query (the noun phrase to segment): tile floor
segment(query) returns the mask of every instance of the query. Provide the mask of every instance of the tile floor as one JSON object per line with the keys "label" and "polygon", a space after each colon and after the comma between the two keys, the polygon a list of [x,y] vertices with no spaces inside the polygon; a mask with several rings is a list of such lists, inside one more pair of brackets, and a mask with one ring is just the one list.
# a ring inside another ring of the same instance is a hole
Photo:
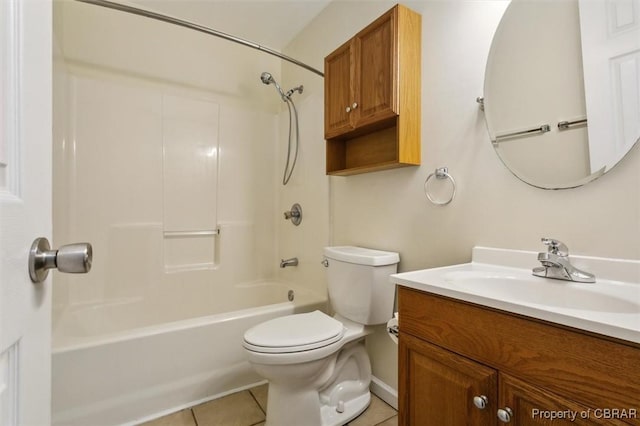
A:
{"label": "tile floor", "polygon": [[[225,397],[201,404],[143,424],[144,426],[264,426],[267,397],[267,384],[229,395]],[[358,417],[349,423],[349,426],[397,426],[397,412],[390,406],[373,394],[370,406]],[[285,426],[305,426],[303,425],[281,425]]]}

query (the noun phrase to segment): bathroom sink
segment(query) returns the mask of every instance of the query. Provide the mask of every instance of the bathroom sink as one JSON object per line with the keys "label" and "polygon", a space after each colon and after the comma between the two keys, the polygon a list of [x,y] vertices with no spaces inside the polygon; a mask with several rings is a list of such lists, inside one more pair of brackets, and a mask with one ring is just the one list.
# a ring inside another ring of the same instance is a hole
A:
{"label": "bathroom sink", "polygon": [[[604,280],[594,284],[588,284],[535,277],[529,273],[525,275],[517,271],[497,273],[496,271],[457,271],[445,273],[442,278],[453,288],[458,289],[487,297],[507,299],[536,305],[560,308],[619,313],[640,313],[640,286],[619,282]],[[625,293],[633,298],[625,300]]]}
{"label": "bathroom sink", "polygon": [[431,293],[580,329],[634,342],[640,344],[640,261],[597,258],[582,256],[571,257],[584,269],[596,275],[596,283],[582,283],[541,277],[532,275],[532,268],[537,266],[537,254],[532,252],[475,247],[472,262],[456,265],[395,274],[390,277],[392,283]]}

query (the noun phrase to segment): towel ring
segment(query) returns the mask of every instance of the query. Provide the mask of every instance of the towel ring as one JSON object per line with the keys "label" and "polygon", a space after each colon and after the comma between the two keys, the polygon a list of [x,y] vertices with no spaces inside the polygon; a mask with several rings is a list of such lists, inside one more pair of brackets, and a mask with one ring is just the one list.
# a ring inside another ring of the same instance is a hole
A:
{"label": "towel ring", "polygon": [[[446,166],[441,168],[437,168],[433,173],[429,174],[425,180],[424,185],[424,191],[426,196],[430,202],[436,205],[443,206],[448,204],[454,199],[456,192],[456,184],[454,178],[448,173],[448,169]],[[428,190],[427,185],[430,179],[435,176],[439,180],[445,179],[449,179],[451,182],[453,190],[449,199],[445,201],[438,201],[433,198],[430,194]]]}

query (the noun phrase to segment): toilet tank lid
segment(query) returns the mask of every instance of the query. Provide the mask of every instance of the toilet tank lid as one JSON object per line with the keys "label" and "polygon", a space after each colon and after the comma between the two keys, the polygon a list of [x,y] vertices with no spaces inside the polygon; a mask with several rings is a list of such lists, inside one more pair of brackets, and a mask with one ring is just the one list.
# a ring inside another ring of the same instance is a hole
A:
{"label": "toilet tank lid", "polygon": [[382,266],[395,264],[399,262],[399,254],[395,252],[390,252],[352,246],[338,246],[334,247],[324,247],[324,254],[327,258],[350,263],[372,266]]}

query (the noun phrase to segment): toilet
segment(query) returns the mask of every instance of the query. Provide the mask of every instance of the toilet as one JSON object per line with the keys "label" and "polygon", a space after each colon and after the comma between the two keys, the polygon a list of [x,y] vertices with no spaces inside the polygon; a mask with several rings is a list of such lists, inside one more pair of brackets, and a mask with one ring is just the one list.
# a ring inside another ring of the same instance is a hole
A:
{"label": "toilet", "polygon": [[364,346],[364,337],[372,332],[371,326],[385,323],[392,316],[395,288],[389,281],[389,275],[396,272],[399,259],[398,253],[348,246],[324,247],[324,256],[326,261],[329,301],[335,313],[332,317],[320,311],[290,315],[269,320],[245,331],[243,344],[248,360],[257,373],[269,381],[266,426],[337,426],[345,424],[363,412],[370,403],[369,385],[371,380],[371,368],[369,358]]}

